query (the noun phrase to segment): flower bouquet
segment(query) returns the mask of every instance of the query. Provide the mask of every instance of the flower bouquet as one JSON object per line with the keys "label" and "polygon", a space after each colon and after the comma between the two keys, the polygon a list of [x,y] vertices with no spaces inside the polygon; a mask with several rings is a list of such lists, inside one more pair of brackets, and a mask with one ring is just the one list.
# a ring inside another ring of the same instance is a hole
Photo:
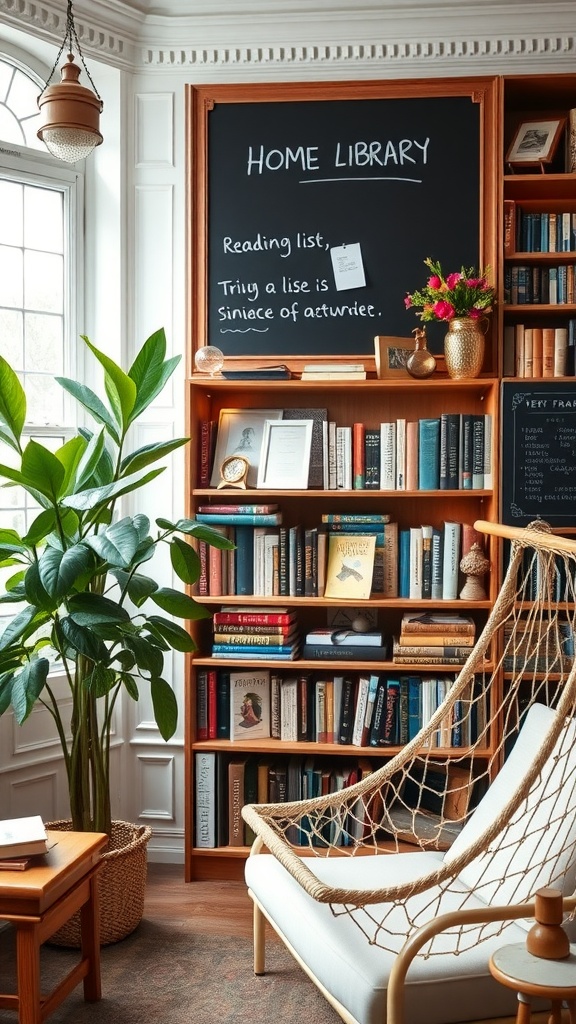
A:
{"label": "flower bouquet", "polygon": [[488,268],[478,275],[473,268],[462,267],[460,271],[444,275],[439,262],[428,258],[423,261],[432,273],[422,289],[407,294],[404,301],[407,309],[422,308],[416,314],[423,321],[450,321],[456,318],[466,317],[478,320],[491,311],[496,289],[487,282]]}

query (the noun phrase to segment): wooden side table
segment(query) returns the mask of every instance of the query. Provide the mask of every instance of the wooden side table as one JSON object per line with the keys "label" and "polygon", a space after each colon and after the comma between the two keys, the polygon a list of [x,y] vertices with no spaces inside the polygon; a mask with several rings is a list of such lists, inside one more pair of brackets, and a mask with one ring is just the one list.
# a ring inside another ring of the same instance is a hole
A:
{"label": "wooden side table", "polygon": [[[97,873],[102,849],[107,843],[107,836],[99,833],[55,832],[48,835],[55,843],[39,864],[24,871],[0,871],[0,919],[10,922],[16,930],[16,994],[0,993],[0,1008],[17,1011],[19,1024],[40,1024],[82,980],[84,988],[84,999],[96,1002],[101,996]],[[79,909],[81,917],[81,959],[49,994],[43,996],[40,991],[40,947]]]}
{"label": "wooden side table", "polygon": [[558,960],[542,958],[529,953],[524,943],[503,946],[492,954],[489,964],[490,973],[496,980],[517,992],[518,1000],[517,1024],[530,1024],[531,1014],[531,998],[535,997],[551,1000],[551,1014],[548,1024],[561,1024],[561,1013],[562,1003],[567,1002],[570,1024],[576,1024],[576,946],[571,946],[569,957]]}

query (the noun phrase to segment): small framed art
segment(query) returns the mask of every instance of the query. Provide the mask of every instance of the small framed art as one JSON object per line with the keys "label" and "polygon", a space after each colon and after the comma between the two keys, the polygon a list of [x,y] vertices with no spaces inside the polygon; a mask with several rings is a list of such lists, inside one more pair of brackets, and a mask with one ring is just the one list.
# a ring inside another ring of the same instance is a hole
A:
{"label": "small framed art", "polygon": [[378,379],[383,379],[400,376],[407,377],[406,363],[408,358],[415,350],[415,338],[410,338],[387,336],[375,336],[374,340],[375,350],[375,365]]}
{"label": "small framed art", "polygon": [[308,481],[313,422],[309,419],[296,420],[265,421],[261,455],[258,471],[257,488],[284,489],[307,489]]}
{"label": "small framed art", "polygon": [[255,488],[257,484],[258,471],[265,421],[282,418],[283,409],[221,409],[219,416],[218,427],[211,482],[211,487],[217,487],[221,480],[221,470],[224,460],[231,455],[238,455],[248,460],[249,465],[246,477],[247,488]]}
{"label": "small framed art", "polygon": [[566,118],[560,117],[521,122],[517,129],[506,157],[506,162],[512,167],[527,167],[550,163],[554,156],[560,139],[564,131]]}

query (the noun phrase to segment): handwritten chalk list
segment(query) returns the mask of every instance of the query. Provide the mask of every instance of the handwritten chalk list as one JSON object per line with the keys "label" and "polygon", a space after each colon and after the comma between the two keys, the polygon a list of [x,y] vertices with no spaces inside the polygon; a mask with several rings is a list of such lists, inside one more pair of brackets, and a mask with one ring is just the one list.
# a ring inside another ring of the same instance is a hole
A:
{"label": "handwritten chalk list", "polygon": [[[206,157],[200,187],[207,195],[196,196],[197,211],[205,199],[206,271],[198,252],[196,277],[206,309],[206,336],[197,342],[215,344],[228,355],[372,354],[375,334],[408,336],[420,321],[404,307],[405,294],[423,286],[426,279],[425,257],[434,256],[448,269],[478,265],[480,228],[480,104],[469,95],[442,95],[348,99],[317,98],[312,84],[306,100],[285,101],[281,86],[266,88],[254,102],[218,101],[206,105]],[[346,244],[357,245],[365,277],[365,286],[338,289],[331,251]]]}
{"label": "handwritten chalk list", "polygon": [[541,517],[553,526],[576,526],[576,385],[563,382],[526,382],[520,379],[513,382],[503,382],[502,389],[502,513],[504,523],[522,526]]}

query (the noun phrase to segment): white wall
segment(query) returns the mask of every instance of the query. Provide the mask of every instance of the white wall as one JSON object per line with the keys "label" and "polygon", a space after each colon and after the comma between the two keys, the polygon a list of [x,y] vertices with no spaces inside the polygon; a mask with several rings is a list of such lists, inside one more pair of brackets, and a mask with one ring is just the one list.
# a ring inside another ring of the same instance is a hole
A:
{"label": "white wall", "polygon": [[[85,320],[78,329],[127,364],[150,332],[164,325],[172,353],[184,351],[186,304],[185,283],[185,190],[184,83],[462,76],[484,74],[573,72],[576,49],[576,4],[571,0],[518,0],[476,3],[447,0],[440,6],[416,0],[367,0],[359,8],[353,0],[251,3],[245,13],[239,0],[212,3],[210,17],[178,14],[192,5],[173,0],[174,18],[137,16],[123,0],[78,0],[74,6],[77,31],[96,86],[105,103],[102,118],[104,142],[86,164],[86,231]],[[166,745],[156,731],[147,698],[124,709],[118,720],[116,815],[153,825],[150,859],[182,861],[184,820],[183,729]],[[67,813],[57,750],[46,715],[37,713],[25,734],[5,716],[0,721],[0,816],[41,811],[47,819]],[[31,55],[35,67],[50,70],[64,33],[65,0],[32,3],[27,0],[0,0],[0,51],[16,48]],[[183,433],[183,360],[179,373],[138,430],[136,445]],[[178,516],[184,512],[183,459],[174,458],[156,490],[148,496],[150,515]],[[183,708],[182,657],[175,655],[168,674]]]}

